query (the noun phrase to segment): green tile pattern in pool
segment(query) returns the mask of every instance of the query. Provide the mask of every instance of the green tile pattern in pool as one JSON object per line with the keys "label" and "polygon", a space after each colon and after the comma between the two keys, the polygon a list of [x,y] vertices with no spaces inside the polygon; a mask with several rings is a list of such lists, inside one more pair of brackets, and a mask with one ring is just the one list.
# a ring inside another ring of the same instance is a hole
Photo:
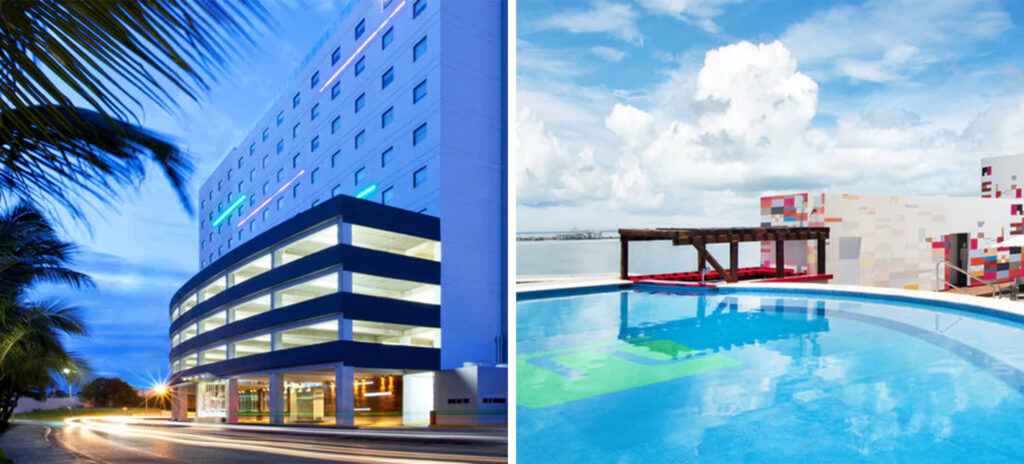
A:
{"label": "green tile pattern in pool", "polygon": [[[518,356],[516,361],[517,393],[517,404],[533,408],[542,408],[653,384],[739,365],[739,361],[721,354],[693,357],[698,351],[673,341],[643,338],[592,345],[575,348],[563,349]],[[543,356],[551,356],[551,361],[572,370],[584,374],[579,376],[564,376],[529,361]],[[610,348],[628,354],[656,361],[678,361],[651,365],[637,363],[608,352]]]}

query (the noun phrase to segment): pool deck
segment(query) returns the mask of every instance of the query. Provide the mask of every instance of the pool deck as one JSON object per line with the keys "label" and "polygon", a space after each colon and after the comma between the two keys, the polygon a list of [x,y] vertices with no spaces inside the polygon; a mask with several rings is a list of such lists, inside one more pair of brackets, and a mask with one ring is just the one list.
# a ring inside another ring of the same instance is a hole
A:
{"label": "pool deck", "polygon": [[[856,293],[861,295],[894,298],[911,298],[922,303],[934,302],[943,305],[967,305],[1011,314],[1024,317],[1024,301],[1014,301],[966,295],[949,292],[938,292],[898,289],[879,287],[810,283],[737,282],[729,284],[720,283],[716,286],[723,290],[743,289],[758,290],[790,290],[835,293],[839,296],[845,294]],[[577,275],[542,276],[525,276],[517,277],[516,295],[528,295],[532,293],[565,290],[591,290],[603,287],[629,287],[635,285],[632,281],[622,280],[615,274],[583,274]]]}

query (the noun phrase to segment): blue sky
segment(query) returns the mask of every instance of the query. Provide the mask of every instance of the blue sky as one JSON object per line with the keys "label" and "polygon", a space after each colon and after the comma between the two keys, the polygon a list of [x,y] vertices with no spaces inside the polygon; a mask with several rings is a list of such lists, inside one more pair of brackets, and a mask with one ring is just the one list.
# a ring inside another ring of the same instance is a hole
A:
{"label": "blue sky", "polygon": [[523,231],[682,225],[756,225],[760,195],[817,191],[923,195],[978,195],[979,158],[1024,152],[1024,30],[1024,2],[962,1],[771,2],[734,0],[649,0],[557,1],[520,0],[517,9],[517,138],[517,229]]}
{"label": "blue sky", "polygon": [[[118,376],[141,388],[168,376],[168,302],[174,291],[198,270],[198,217],[189,217],[161,173],[155,169],[136,191],[129,190],[121,203],[112,208],[97,206],[87,212],[91,229],[70,221],[63,221],[64,237],[81,245],[75,266],[92,276],[98,286],[93,290],[76,291],[48,286],[39,288],[36,294],[63,297],[71,304],[79,306],[92,332],[90,337],[70,339],[70,347],[89,361],[95,376]],[[277,25],[259,36],[256,49],[231,65],[229,73],[212,84],[211,92],[196,104],[180,96],[183,111],[171,115],[150,104],[139,113],[144,126],[169,136],[195,159],[196,169],[189,188],[192,195],[225,154],[245,136],[319,38],[344,10],[345,1],[310,1],[267,4]]]}

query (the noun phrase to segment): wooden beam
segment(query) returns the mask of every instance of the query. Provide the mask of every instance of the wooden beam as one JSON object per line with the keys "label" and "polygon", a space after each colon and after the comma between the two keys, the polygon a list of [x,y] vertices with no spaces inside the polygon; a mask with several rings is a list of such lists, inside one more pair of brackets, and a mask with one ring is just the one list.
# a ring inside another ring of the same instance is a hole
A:
{"label": "wooden beam", "polygon": [[817,257],[818,261],[817,264],[817,274],[822,275],[826,274],[826,239],[820,236],[817,240]]}
{"label": "wooden beam", "polygon": [[629,242],[627,239],[620,236],[620,278],[624,280],[628,279],[629,255]]}
{"label": "wooden beam", "polygon": [[730,261],[730,277],[733,277],[736,282],[738,279],[738,274],[739,264],[738,266],[739,256],[738,247],[739,243],[737,241],[733,241],[729,243]]}
{"label": "wooden beam", "polygon": [[785,277],[784,268],[784,240],[778,239],[775,240],[776,256],[776,277]]}
{"label": "wooden beam", "polygon": [[698,250],[699,259],[707,261],[720,275],[724,277],[727,282],[736,282],[734,276],[727,272],[707,250],[703,243],[694,243],[694,247]]}

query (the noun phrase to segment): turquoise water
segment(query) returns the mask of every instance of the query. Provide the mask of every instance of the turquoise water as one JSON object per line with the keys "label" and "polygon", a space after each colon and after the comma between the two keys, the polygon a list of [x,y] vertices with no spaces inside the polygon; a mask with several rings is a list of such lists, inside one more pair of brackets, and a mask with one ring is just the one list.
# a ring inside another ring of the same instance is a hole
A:
{"label": "turquoise water", "polygon": [[517,450],[519,462],[1000,462],[1024,460],[1024,325],[970,313],[874,300],[836,299],[751,293],[687,295],[626,291],[520,301],[517,305]]}

